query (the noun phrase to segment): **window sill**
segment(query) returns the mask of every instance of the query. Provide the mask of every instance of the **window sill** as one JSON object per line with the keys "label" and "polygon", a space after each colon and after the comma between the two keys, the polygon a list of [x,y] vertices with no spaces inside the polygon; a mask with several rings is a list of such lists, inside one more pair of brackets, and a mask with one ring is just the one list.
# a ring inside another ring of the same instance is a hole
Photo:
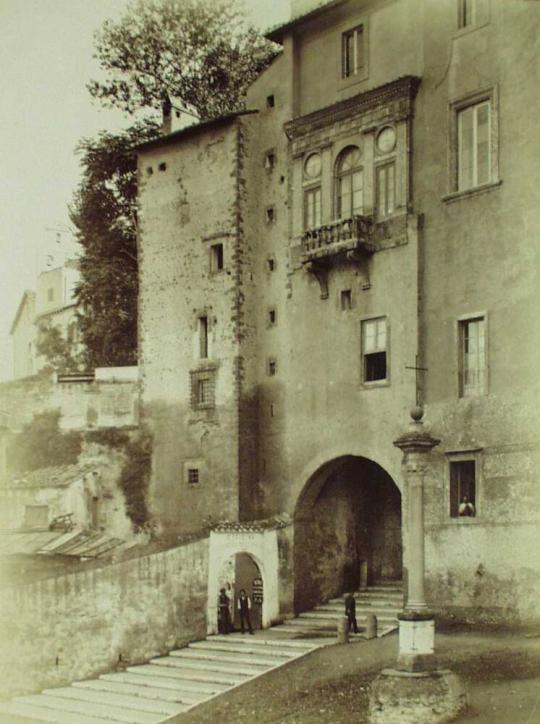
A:
{"label": "window sill", "polygon": [[456,191],[443,196],[441,200],[446,203],[451,203],[455,201],[476,196],[490,191],[498,187],[502,184],[502,180],[498,180],[483,185],[464,190]]}
{"label": "window sill", "polygon": [[489,19],[478,24],[474,24],[468,25],[457,30],[453,37],[454,40],[462,37],[487,26],[490,22]]}
{"label": "window sill", "polygon": [[341,76],[340,79],[340,86],[339,84],[338,92],[344,91],[368,79],[368,74],[367,70],[363,70],[362,72],[345,77]]}
{"label": "window sill", "polygon": [[365,390],[382,388],[390,386],[390,380],[386,379],[384,380],[368,382],[361,382],[361,389]]}
{"label": "window sill", "polygon": [[476,517],[462,516],[464,517],[450,517],[448,522],[452,525],[473,525],[479,522],[483,522]]}

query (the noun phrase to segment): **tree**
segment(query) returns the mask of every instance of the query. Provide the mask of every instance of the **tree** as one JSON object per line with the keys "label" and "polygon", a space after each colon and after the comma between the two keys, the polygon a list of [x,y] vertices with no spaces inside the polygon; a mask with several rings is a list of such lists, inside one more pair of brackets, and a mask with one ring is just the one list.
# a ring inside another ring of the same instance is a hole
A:
{"label": "tree", "polygon": [[118,22],[106,21],[96,36],[97,60],[110,77],[104,81],[92,81],[88,86],[91,94],[107,105],[117,107],[130,113],[143,108],[161,110],[163,103],[179,104],[183,109],[194,109],[201,119],[211,118],[237,109],[243,105],[243,97],[247,87],[268,64],[276,53],[274,46],[260,35],[253,27],[246,25],[240,5],[229,0],[135,0]]}
{"label": "tree", "polygon": [[137,364],[137,311],[138,275],[136,233],[136,203],[137,187],[136,144],[154,137],[159,133],[158,125],[149,119],[137,123],[122,133],[114,134],[103,132],[95,139],[83,139],[77,148],[82,154],[83,179],[70,209],[78,240],[83,250],[80,260],[81,281],[76,290],[79,313],[79,325],[87,356],[86,363],[88,367]]}
{"label": "tree", "polygon": [[[239,6],[229,0],[135,0],[118,22],[106,21],[96,36],[97,58],[109,77],[104,81],[92,81],[89,86],[91,94],[105,105],[118,107],[131,114],[141,110],[161,110],[164,105],[194,111],[203,119],[241,108],[246,87],[274,56],[273,46],[244,23]],[[137,310],[138,278],[136,232],[136,145],[159,134],[158,121],[144,120],[119,134],[101,133],[96,139],[82,139],[78,149],[82,154],[83,178],[71,208],[71,215],[83,253],[80,261],[81,279],[77,294],[80,312],[80,327],[89,367],[137,364]]]}
{"label": "tree", "polygon": [[38,327],[38,332],[36,348],[38,354],[42,356],[47,360],[47,364],[60,374],[73,373],[80,371],[84,368],[86,361],[84,351],[77,349],[74,343],[64,336],[60,328],[48,320],[40,323]]}

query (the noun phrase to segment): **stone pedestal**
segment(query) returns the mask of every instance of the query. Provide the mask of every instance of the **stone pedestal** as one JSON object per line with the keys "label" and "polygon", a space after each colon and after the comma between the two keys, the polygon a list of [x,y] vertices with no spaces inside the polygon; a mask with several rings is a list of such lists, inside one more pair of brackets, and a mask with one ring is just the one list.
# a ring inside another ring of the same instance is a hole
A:
{"label": "stone pedestal", "polygon": [[435,628],[433,619],[428,613],[424,616],[412,615],[404,613],[399,616],[399,652],[397,666],[399,670],[410,672],[430,671],[436,669],[436,661],[434,653]]}
{"label": "stone pedestal", "polygon": [[370,724],[440,724],[454,720],[467,706],[467,695],[462,682],[457,675],[448,670],[412,673],[389,669],[381,672],[371,685],[370,698]]}

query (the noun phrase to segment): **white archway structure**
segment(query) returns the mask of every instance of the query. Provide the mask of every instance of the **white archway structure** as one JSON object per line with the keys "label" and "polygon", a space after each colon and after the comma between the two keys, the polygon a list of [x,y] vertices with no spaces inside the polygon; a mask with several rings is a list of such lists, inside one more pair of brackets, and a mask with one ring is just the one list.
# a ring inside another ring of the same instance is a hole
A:
{"label": "white archway structure", "polygon": [[211,531],[209,545],[208,599],[207,618],[208,635],[217,633],[217,608],[219,589],[219,577],[227,561],[238,554],[246,554],[252,558],[259,568],[263,584],[262,627],[267,628],[279,619],[279,574],[278,525],[271,528],[263,527],[254,523],[229,523],[220,525]]}

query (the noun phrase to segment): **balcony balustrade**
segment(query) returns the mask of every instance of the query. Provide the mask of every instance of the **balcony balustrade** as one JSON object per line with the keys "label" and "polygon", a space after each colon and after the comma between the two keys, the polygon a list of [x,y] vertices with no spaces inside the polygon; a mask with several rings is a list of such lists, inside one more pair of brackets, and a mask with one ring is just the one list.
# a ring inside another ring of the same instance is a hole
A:
{"label": "balcony balustrade", "polygon": [[365,252],[371,254],[376,250],[372,239],[373,223],[372,217],[356,215],[355,216],[305,231],[302,237],[302,259],[303,263],[327,259],[337,254],[351,252]]}

